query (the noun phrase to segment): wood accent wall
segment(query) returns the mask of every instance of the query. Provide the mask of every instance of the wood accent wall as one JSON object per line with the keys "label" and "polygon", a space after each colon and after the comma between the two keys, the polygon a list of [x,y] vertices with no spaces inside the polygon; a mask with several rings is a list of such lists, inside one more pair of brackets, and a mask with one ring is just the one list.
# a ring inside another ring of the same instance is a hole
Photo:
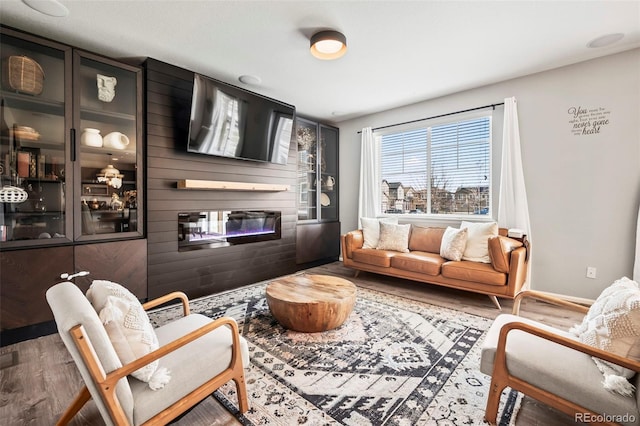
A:
{"label": "wood accent wall", "polygon": [[[146,152],[148,260],[148,297],[153,298],[175,290],[184,291],[191,298],[227,290],[296,271],[296,246],[295,239],[297,215],[296,204],[296,145],[291,144],[287,166],[222,158],[186,152],[188,128],[194,73],[153,59],[145,61],[147,148]],[[227,209],[278,210],[282,212],[282,238],[277,240],[184,252],[178,252],[178,212],[220,210]],[[195,179],[279,184],[290,185],[291,190],[283,192],[252,192],[193,190],[178,190],[176,186],[179,179]]]}

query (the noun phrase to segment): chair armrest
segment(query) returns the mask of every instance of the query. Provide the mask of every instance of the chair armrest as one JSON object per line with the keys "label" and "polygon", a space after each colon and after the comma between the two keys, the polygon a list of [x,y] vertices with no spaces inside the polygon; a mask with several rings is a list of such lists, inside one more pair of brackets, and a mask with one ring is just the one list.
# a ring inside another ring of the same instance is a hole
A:
{"label": "chair armrest", "polygon": [[[105,390],[113,389],[120,379],[170,353],[201,337],[217,328],[224,326],[230,326],[232,333],[232,353],[230,369],[235,368],[239,358],[240,343],[238,327],[236,321],[230,317],[222,317],[193,331],[113,371],[107,374],[103,370],[101,365],[96,362],[97,356],[90,342],[85,338],[86,334],[83,326],[79,325],[72,328],[70,332],[91,374],[96,380],[97,384]],[[102,377],[104,380],[97,380]]]}
{"label": "chair armrest", "polygon": [[519,330],[586,354],[621,366],[640,373],[640,362],[611,353],[580,342],[522,322],[511,322],[502,326],[500,331],[496,354],[495,364],[501,363],[501,367],[504,371],[508,371],[506,365],[506,343],[508,333],[514,330]]}
{"label": "chair armrest", "polygon": [[512,312],[515,315],[519,315],[520,307],[522,299],[528,297],[548,302],[557,305],[569,308],[575,311],[587,314],[589,307],[568,301],[542,292],[531,290],[522,290],[515,297]]}
{"label": "chair armrest", "polygon": [[190,314],[189,301],[186,295],[182,292],[173,292],[142,304],[143,309],[146,311],[153,308],[161,305],[176,299],[180,299],[183,307],[183,315],[186,316]]}

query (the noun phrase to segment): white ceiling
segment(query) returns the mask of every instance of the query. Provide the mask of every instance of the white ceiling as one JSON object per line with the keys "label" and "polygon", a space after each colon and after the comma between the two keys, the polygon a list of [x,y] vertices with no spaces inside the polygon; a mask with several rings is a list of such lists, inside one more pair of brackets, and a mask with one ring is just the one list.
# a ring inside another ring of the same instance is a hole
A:
{"label": "white ceiling", "polygon": [[[99,1],[59,0],[71,11],[67,17],[55,18],[38,13],[18,0],[1,0],[0,5],[0,23],[116,58],[153,58],[210,76],[294,105],[300,114],[335,122],[593,58],[640,47],[640,1],[231,1],[145,0],[123,1]],[[347,36],[348,53],[337,61],[320,61],[309,54],[309,36],[322,29],[337,29]],[[594,38],[618,31],[626,36],[613,46],[594,49],[585,46]],[[258,86],[239,83],[238,76],[245,74],[257,76],[263,81]]]}

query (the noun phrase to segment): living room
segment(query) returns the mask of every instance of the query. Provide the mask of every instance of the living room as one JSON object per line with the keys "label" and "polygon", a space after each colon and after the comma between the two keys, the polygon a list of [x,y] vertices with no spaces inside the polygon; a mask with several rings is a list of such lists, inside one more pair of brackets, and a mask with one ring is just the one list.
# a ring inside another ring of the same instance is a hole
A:
{"label": "living room", "polygon": [[[638,6],[636,2],[584,2],[585,12],[565,5],[556,10],[569,21],[551,20],[550,29],[571,39],[575,48],[549,49],[547,56],[533,67],[526,61],[533,51],[526,37],[516,40],[521,47],[508,55],[510,67],[470,83],[463,77],[480,67],[476,58],[450,72],[464,82],[445,91],[433,86],[444,76],[424,71],[425,79],[396,74],[389,83],[360,83],[368,86],[369,96],[359,105],[350,98],[316,107],[313,101],[294,102],[291,90],[277,92],[278,83],[259,67],[238,70],[263,75],[264,85],[242,87],[295,105],[299,115],[339,129],[339,169],[337,176],[339,215],[330,234],[336,236],[360,228],[358,210],[362,129],[383,127],[502,102],[511,96],[517,99],[523,167],[531,225],[532,253],[530,275],[532,289],[584,303],[595,300],[601,292],[618,278],[633,275],[639,198],[640,129],[636,123],[640,113],[640,53],[638,35]],[[144,253],[137,273],[144,276],[144,298],[150,299],[178,289],[195,298],[296,272],[338,258],[332,256],[307,263],[294,260],[305,244],[298,238],[297,191],[258,192],[182,191],[174,187],[181,179],[252,182],[296,186],[296,154],[292,149],[286,166],[213,158],[175,150],[182,133],[172,133],[177,127],[167,124],[171,109],[151,110],[147,106],[166,96],[177,100],[191,89],[183,84],[195,70],[237,86],[238,69],[228,70],[219,65],[193,66],[200,52],[186,45],[178,61],[165,60],[161,45],[114,56],[114,41],[102,43],[59,27],[56,18],[28,15],[21,1],[3,3],[1,24],[100,54],[125,59],[147,57],[145,83],[144,150],[146,219],[139,253]],[[281,240],[195,251],[179,251],[175,233],[179,213],[238,208],[282,211]],[[348,83],[356,86],[360,80],[337,66],[355,53],[371,34],[350,29],[335,16],[357,6],[350,1],[342,5],[311,1],[299,19],[301,49],[294,57],[308,55],[309,28],[336,27],[345,33],[349,49],[346,56],[335,61],[316,61],[310,64],[321,68],[328,82],[349,74]],[[497,219],[504,106],[488,109],[491,119],[491,203],[487,219]],[[583,109],[607,119],[594,134],[582,134],[573,128],[574,113]],[[417,214],[402,214],[399,222],[427,226],[459,226],[460,218],[430,217]],[[403,92],[404,100],[378,107],[377,97],[393,91],[394,81],[411,80],[416,92]],[[461,37],[475,49],[482,49],[482,42],[505,37],[499,26],[492,26],[482,38],[470,33]],[[586,48],[588,42],[602,34],[624,32],[623,39],[608,47]],[[313,92],[324,91],[339,100],[345,93],[315,79]],[[505,22],[521,15],[516,6],[504,3]],[[406,47],[410,53],[388,59],[411,62],[419,49]],[[1,304],[15,303],[13,310],[20,311],[25,300],[4,298]],[[115,39],[125,45],[131,34],[123,31]],[[89,276],[77,278],[87,283],[100,269],[91,267]],[[253,14],[247,19],[262,28],[259,17]],[[595,268],[595,278],[587,277],[587,268]],[[423,94],[420,85],[430,86],[431,92]],[[395,38],[397,46],[411,36]],[[97,11],[113,6],[97,3]],[[233,7],[223,9],[235,19]],[[72,10],[77,5],[62,1]],[[459,37],[446,34],[457,43]],[[467,3],[455,2],[463,9]],[[59,272],[78,272],[67,268]],[[535,24],[544,30],[546,23]],[[454,7],[450,14],[461,13]]]}

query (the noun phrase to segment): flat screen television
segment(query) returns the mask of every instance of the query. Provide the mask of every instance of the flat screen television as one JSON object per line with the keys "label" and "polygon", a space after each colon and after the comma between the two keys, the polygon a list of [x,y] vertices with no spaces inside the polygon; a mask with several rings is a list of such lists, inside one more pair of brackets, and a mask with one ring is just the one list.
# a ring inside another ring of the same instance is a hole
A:
{"label": "flat screen television", "polygon": [[217,156],[281,164],[286,164],[292,137],[295,114],[295,107],[195,73],[194,80],[187,150],[190,152]]}

